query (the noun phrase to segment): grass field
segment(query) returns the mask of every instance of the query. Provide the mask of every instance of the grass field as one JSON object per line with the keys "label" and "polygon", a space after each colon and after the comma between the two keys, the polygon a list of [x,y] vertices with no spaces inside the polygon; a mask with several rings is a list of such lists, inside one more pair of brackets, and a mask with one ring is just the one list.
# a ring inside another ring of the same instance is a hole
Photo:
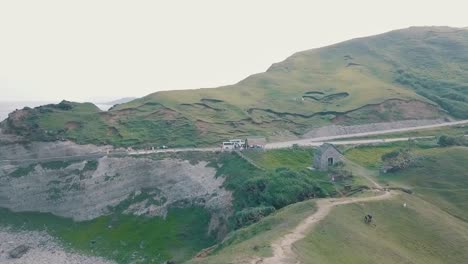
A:
{"label": "grass field", "polygon": [[[468,245],[468,224],[452,216],[435,206],[415,196],[400,194],[400,196],[392,200],[348,205],[335,208],[327,218],[323,221],[303,240],[295,244],[295,250],[298,254],[302,263],[319,263],[328,264],[347,263],[351,264],[376,263],[388,264],[392,263],[419,263],[424,264],[447,263],[464,263],[468,257],[466,249]],[[364,223],[363,216],[369,213],[374,216],[374,225],[370,226]],[[404,203],[408,204],[406,208],[402,207]]]}
{"label": "grass field", "polygon": [[316,149],[310,148],[297,148],[295,149],[282,149],[263,151],[245,151],[244,154],[260,166],[267,169],[274,169],[282,167],[288,168],[294,170],[303,170],[307,168],[312,166],[313,156]]}
{"label": "grass field", "polygon": [[468,222],[468,205],[466,201],[468,201],[468,172],[467,168],[468,160],[468,148],[464,147],[453,147],[449,148],[441,148],[425,150],[420,152],[423,157],[417,166],[396,173],[386,174],[379,177],[391,184],[405,186],[413,189],[416,195],[431,203],[436,205],[446,212],[467,222]]}
{"label": "grass field", "polygon": [[378,144],[374,145],[371,144],[367,145],[362,145],[346,147],[344,148],[345,156],[346,158],[363,166],[367,168],[377,170],[381,167],[382,163],[381,157],[385,154],[397,150],[406,148],[411,149],[411,151],[418,155],[424,155],[424,153],[428,153],[430,149],[437,149],[437,143],[436,139],[425,139],[421,140],[396,142]]}
{"label": "grass field", "polygon": [[468,222],[468,207],[465,205],[468,198],[468,174],[467,170],[468,158],[468,148],[464,147],[450,147],[446,148],[434,147],[427,148],[413,145],[411,151],[418,156],[418,160],[416,164],[407,169],[393,173],[379,174],[378,169],[382,165],[381,156],[386,153],[402,148],[408,147],[408,143],[395,143],[382,146],[364,146],[348,150],[345,155],[349,159],[363,166],[375,171],[375,175],[379,175],[375,179],[387,185],[407,188],[411,189],[420,197],[438,206],[449,213]]}

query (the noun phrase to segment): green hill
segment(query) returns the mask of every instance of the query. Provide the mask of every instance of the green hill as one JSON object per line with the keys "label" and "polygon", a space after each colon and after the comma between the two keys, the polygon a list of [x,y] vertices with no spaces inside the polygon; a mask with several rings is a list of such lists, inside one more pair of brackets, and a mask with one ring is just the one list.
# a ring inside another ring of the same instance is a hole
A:
{"label": "green hill", "polygon": [[[398,148],[407,147],[403,144],[391,144],[393,145],[375,147],[371,146],[355,148],[346,151],[345,155],[370,169],[374,178],[390,187],[403,187],[412,189],[412,194],[401,193],[389,200],[358,203],[338,206],[309,232],[306,237],[293,245],[293,250],[301,263],[321,263],[325,264],[348,263],[464,263],[468,256],[466,249],[468,245],[468,224],[466,200],[467,181],[468,177],[465,165],[468,161],[468,148],[461,147],[441,148],[422,145],[412,146],[412,151],[418,155],[417,164],[398,172],[382,174],[378,174],[379,161],[373,157],[379,157]],[[316,211],[313,199],[286,207],[252,225],[234,232],[208,257],[201,259],[195,259],[188,263],[251,263],[255,257],[267,257],[272,255],[271,243],[282,236],[289,233],[299,222]],[[373,225],[364,224],[363,216],[367,214],[372,214],[374,218]]]}
{"label": "green hill", "polygon": [[[417,163],[410,168],[394,173],[381,174],[377,179],[392,186],[400,186],[413,189],[414,195],[403,194],[393,200],[351,205],[337,208],[304,239],[295,245],[302,263],[316,262],[321,263],[457,263],[463,263],[468,257],[466,250],[468,243],[468,219],[466,202],[467,198],[468,176],[465,165],[468,161],[468,148],[458,147],[446,148],[412,149],[419,157]],[[374,156],[384,148],[365,147],[347,154],[351,157],[359,152],[363,156]],[[376,219],[376,227],[370,228],[362,223],[362,215],[372,213]],[[404,202],[408,207],[403,207]],[[387,152],[392,150],[388,147]]]}
{"label": "green hill", "polygon": [[70,109],[51,107],[22,110],[12,114],[3,125],[6,131],[20,134],[33,139],[67,138],[81,143],[112,144],[121,146],[138,145],[198,146],[218,144],[223,138],[253,135],[264,135],[271,139],[300,136],[311,129],[329,124],[353,124],[410,119],[429,119],[450,116],[457,118],[468,118],[468,30],[444,27],[416,27],[389,32],[375,36],[355,39],[326,47],[296,53],[282,62],[273,64],[266,72],[250,76],[236,84],[212,89],[205,89],[158,92],[114,107],[108,112],[95,111],[85,115],[81,114],[78,105]]}
{"label": "green hill", "polygon": [[[325,264],[346,263],[352,264],[356,263],[381,263],[385,264],[396,263],[419,263],[423,264],[442,263],[463,263],[468,257],[466,249],[468,242],[468,223],[455,218],[445,212],[439,208],[420,199],[416,196],[402,195],[390,201],[383,201],[350,205],[337,208],[304,239],[296,244],[296,250],[302,263],[321,263]],[[375,226],[366,225],[363,221],[363,215],[369,213],[374,214]],[[407,207],[402,207],[405,202]]]}

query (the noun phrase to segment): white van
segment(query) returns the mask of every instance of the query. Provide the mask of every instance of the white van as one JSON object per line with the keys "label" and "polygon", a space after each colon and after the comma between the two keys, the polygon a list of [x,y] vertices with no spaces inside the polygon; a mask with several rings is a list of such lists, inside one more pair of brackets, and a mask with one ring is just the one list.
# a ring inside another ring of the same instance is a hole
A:
{"label": "white van", "polygon": [[223,142],[222,144],[222,148],[223,152],[225,150],[234,150],[235,148],[235,143],[230,141],[226,141],[228,142]]}

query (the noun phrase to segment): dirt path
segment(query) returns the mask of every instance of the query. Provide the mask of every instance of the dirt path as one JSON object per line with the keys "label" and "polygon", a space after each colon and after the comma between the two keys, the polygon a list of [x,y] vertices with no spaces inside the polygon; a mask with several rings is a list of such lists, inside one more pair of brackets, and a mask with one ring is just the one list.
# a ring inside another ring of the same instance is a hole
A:
{"label": "dirt path", "polygon": [[370,187],[381,190],[385,189],[372,177],[376,176],[374,172],[344,157],[345,165],[349,168],[355,173],[361,176],[371,183],[374,187]]}
{"label": "dirt path", "polygon": [[348,204],[388,199],[397,194],[394,192],[389,191],[385,192],[382,192],[378,195],[370,197],[352,198],[328,199],[317,200],[317,211],[305,219],[289,233],[280,238],[272,243],[273,255],[272,257],[261,259],[256,259],[251,262],[253,264],[297,264],[301,262],[297,259],[293,251],[293,244],[298,241],[304,238],[307,234],[315,225],[326,217],[334,206]]}

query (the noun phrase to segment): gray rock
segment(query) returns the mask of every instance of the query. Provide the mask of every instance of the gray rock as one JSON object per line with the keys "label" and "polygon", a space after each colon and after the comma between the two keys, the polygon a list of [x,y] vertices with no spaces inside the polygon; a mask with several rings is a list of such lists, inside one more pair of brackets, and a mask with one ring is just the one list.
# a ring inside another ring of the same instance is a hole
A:
{"label": "gray rock", "polygon": [[11,258],[20,258],[25,254],[27,253],[30,248],[31,247],[29,247],[25,245],[20,245],[15,248],[8,253]]}

